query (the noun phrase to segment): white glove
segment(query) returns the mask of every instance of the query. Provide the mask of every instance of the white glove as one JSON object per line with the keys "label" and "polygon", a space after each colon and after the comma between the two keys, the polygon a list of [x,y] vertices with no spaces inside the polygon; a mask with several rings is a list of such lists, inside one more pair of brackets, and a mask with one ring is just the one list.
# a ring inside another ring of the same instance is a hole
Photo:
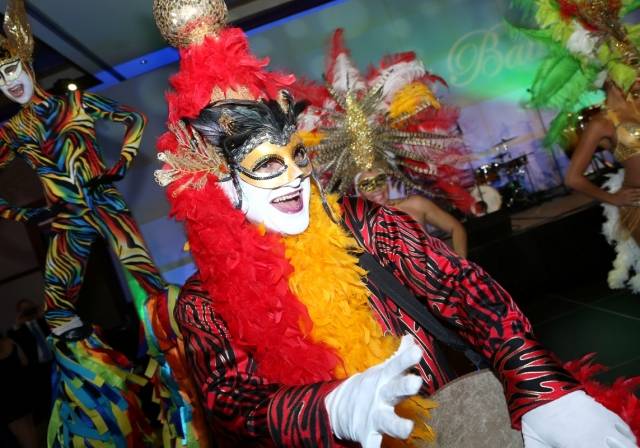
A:
{"label": "white glove", "polygon": [[582,391],[575,391],[530,411],[522,416],[522,432],[526,448],[630,448],[637,447],[634,436],[629,427],[621,418],[604,407]]}
{"label": "white glove", "polygon": [[333,432],[339,439],[359,442],[363,448],[380,448],[383,433],[396,438],[406,439],[410,435],[413,428],[413,422],[399,417],[394,413],[394,406],[404,398],[417,394],[422,384],[422,379],[416,375],[403,373],[418,363],[423,353],[411,335],[405,335],[396,353],[385,361],[361,373],[352,376],[331,392],[325,399],[325,403]]}

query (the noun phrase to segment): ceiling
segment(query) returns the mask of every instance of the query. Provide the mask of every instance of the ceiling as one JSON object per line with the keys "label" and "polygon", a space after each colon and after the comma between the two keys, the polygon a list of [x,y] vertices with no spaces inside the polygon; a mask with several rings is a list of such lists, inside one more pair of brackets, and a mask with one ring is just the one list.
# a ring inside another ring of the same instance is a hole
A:
{"label": "ceiling", "polygon": [[[36,43],[34,66],[40,84],[46,89],[59,94],[71,80],[83,89],[111,85],[152,70],[176,59],[174,50],[170,49],[157,30],[152,16],[152,0],[109,0],[105,1],[69,0],[27,0],[26,6]],[[247,30],[330,1],[328,0],[227,0],[231,21]],[[5,120],[16,112],[17,108],[0,94],[0,120]],[[0,11],[4,11],[7,0],[0,0]]]}

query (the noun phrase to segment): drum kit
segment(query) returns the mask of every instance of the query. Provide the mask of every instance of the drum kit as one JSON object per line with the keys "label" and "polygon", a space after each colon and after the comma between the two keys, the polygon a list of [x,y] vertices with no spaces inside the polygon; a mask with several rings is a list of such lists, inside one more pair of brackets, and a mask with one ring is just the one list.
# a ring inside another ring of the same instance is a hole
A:
{"label": "drum kit", "polygon": [[503,140],[486,152],[499,153],[489,162],[473,169],[474,186],[470,189],[470,193],[476,200],[475,214],[479,216],[497,211],[504,207],[513,209],[525,206],[532,202],[530,194],[524,186],[527,181],[531,186],[531,178],[528,166],[528,153],[514,158],[509,150],[508,144],[514,141],[516,137]]}

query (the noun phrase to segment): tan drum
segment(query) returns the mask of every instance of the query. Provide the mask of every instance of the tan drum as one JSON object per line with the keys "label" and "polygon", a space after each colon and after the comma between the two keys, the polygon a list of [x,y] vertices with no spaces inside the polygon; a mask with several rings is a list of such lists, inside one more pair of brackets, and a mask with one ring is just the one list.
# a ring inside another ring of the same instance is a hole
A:
{"label": "tan drum", "polygon": [[474,187],[470,191],[471,196],[477,201],[473,210],[474,215],[478,216],[482,216],[489,213],[492,213],[498,210],[502,207],[502,196],[496,189],[488,185],[481,184]]}
{"label": "tan drum", "polygon": [[490,370],[483,370],[462,376],[443,387],[432,398],[438,403],[438,407],[433,412],[433,416],[430,423],[437,433],[437,443],[425,445],[430,448],[524,448],[521,432],[512,430],[502,386]]}

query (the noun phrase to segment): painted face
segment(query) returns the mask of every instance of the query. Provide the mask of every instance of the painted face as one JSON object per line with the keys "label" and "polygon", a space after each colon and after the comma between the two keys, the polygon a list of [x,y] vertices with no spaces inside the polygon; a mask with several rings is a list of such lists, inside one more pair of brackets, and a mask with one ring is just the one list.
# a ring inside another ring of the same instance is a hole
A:
{"label": "painted face", "polygon": [[[240,180],[240,187],[242,194],[242,211],[250,222],[257,224],[263,224],[271,231],[286,235],[296,235],[305,231],[309,223],[310,177],[296,179],[291,183],[275,189],[264,189],[256,187]],[[233,204],[238,202],[237,193],[231,180],[218,183]]]}
{"label": "painted face", "polygon": [[271,231],[286,235],[296,235],[305,231],[309,223],[310,176],[303,178],[298,178],[290,183],[274,189],[265,189],[256,187],[241,180],[241,188],[243,196],[243,209],[248,220],[257,224],[263,224]]}
{"label": "painted face", "polygon": [[3,63],[0,67],[0,89],[7,98],[19,104],[25,104],[29,102],[33,96],[34,88],[33,81],[27,70],[24,70],[23,63],[19,60],[14,60]]}
{"label": "painted face", "polygon": [[[295,235],[304,232],[309,224],[310,176],[312,169],[306,150],[298,136],[294,135],[287,146],[280,146],[267,142],[260,144],[244,158],[240,164],[239,179],[242,196],[242,210],[250,222],[263,225],[271,231],[287,235]],[[222,188],[233,203],[237,202],[236,192],[231,181],[221,182]]]}
{"label": "painted face", "polygon": [[383,205],[388,202],[388,189],[387,176],[384,172],[376,171],[368,171],[370,172],[365,172],[360,175],[356,182],[358,191],[361,196],[370,201]]}

